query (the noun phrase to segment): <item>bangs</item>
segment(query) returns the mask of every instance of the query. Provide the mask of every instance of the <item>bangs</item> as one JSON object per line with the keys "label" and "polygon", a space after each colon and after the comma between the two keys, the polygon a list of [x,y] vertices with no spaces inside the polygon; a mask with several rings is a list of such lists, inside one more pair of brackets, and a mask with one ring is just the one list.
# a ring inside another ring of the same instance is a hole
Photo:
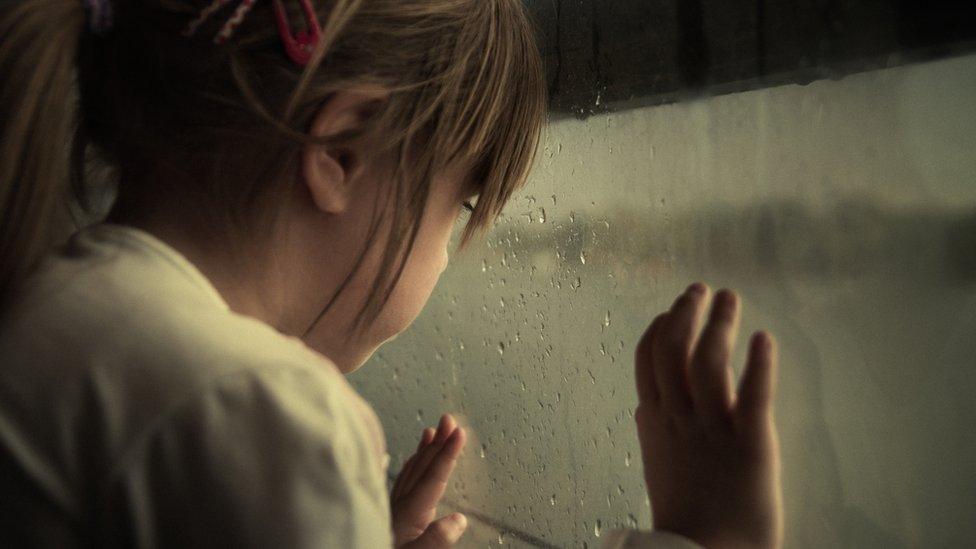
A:
{"label": "bangs", "polygon": [[445,104],[440,126],[446,135],[434,137],[434,143],[442,143],[443,150],[451,151],[450,161],[465,160],[473,165],[469,186],[478,196],[477,204],[462,233],[460,244],[462,249],[473,239],[484,234],[495,221],[512,195],[524,185],[534,161],[547,111],[547,99],[542,63],[533,28],[520,2],[483,2],[483,8],[494,12],[471,17],[474,24],[462,34],[466,39],[458,46],[461,59],[457,66],[467,69],[454,84],[458,102]]}

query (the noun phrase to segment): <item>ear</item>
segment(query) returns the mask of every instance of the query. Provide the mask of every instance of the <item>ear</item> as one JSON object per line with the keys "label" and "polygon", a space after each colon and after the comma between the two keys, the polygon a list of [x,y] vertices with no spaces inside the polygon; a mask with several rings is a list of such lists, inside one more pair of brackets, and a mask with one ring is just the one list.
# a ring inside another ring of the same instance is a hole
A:
{"label": "ear", "polygon": [[[318,209],[325,213],[341,213],[346,209],[355,190],[354,182],[363,169],[363,160],[366,156],[363,143],[352,140],[341,145],[329,146],[310,144],[305,145],[301,153],[301,170],[303,178]],[[370,89],[366,90],[346,90],[334,92],[322,105],[312,121],[310,133],[313,137],[332,137],[359,131],[390,95],[387,91]]]}

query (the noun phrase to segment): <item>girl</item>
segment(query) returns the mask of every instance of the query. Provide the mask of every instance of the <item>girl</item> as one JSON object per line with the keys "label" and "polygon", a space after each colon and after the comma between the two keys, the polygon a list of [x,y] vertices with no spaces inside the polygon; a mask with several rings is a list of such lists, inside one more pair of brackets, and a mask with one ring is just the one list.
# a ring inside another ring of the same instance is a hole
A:
{"label": "girl", "polygon": [[[0,358],[0,511],[7,545],[438,547],[456,544],[467,523],[458,513],[435,520],[435,512],[467,435],[449,415],[427,431],[387,495],[383,432],[373,412],[343,378],[416,318],[446,265],[449,235],[463,207],[471,211],[461,246],[487,228],[527,177],[547,106],[540,59],[524,9],[518,0],[17,0],[5,3],[0,16]],[[737,396],[732,391],[728,364],[739,314],[734,293],[718,292],[705,329],[698,335],[710,290],[696,283],[653,323],[637,347],[638,431],[657,532],[620,534],[615,543],[659,547],[776,547],[782,536],[776,440],[771,407],[775,360],[770,336],[757,334]],[[71,233],[78,207],[106,194],[97,183],[105,174],[118,185],[107,220]]]}

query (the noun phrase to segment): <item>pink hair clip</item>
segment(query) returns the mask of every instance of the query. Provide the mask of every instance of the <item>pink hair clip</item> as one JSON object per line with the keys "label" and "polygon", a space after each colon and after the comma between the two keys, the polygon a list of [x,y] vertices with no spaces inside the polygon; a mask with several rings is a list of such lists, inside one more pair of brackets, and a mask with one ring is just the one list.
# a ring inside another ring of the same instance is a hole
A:
{"label": "pink hair clip", "polygon": [[[295,35],[288,19],[286,10],[281,0],[273,0],[273,7],[278,28],[282,42],[287,54],[292,61],[301,66],[308,65],[315,47],[321,39],[321,29],[313,7],[310,0],[300,0],[306,20],[306,29]],[[221,28],[213,40],[214,44],[223,44],[230,39],[234,32],[254,5],[257,0],[243,0],[230,17]],[[195,19],[190,22],[184,32],[184,36],[192,36],[203,23],[232,0],[213,0]]]}
{"label": "pink hair clip", "polygon": [[321,28],[310,0],[300,0],[306,20],[306,29],[294,36],[282,0],[273,0],[273,5],[280,34],[288,56],[298,65],[303,66],[308,65],[316,46],[321,41]]}

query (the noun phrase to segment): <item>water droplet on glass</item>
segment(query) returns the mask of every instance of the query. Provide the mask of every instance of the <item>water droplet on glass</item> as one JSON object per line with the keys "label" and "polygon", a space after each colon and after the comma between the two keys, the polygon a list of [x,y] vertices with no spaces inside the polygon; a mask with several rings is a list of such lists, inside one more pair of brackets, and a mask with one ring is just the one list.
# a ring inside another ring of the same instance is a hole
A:
{"label": "water droplet on glass", "polygon": [[550,498],[550,502],[551,506],[555,506],[556,502],[556,497],[554,493]]}
{"label": "water droplet on glass", "polygon": [[479,453],[480,456],[483,460],[486,456],[486,447],[483,443],[480,448]]}
{"label": "water droplet on glass", "polygon": [[603,325],[605,328],[609,327],[611,323],[610,313],[609,309],[606,313],[603,323]]}
{"label": "water droplet on glass", "polygon": [[586,263],[586,258],[585,251],[581,250],[579,256],[579,257],[581,264],[585,265]]}
{"label": "water droplet on glass", "polygon": [[497,349],[499,354],[504,354],[505,350],[505,346],[504,342],[499,342]]}
{"label": "water droplet on glass", "polygon": [[602,522],[599,520],[597,520],[594,526],[594,534],[596,537],[600,537],[602,532]]}

